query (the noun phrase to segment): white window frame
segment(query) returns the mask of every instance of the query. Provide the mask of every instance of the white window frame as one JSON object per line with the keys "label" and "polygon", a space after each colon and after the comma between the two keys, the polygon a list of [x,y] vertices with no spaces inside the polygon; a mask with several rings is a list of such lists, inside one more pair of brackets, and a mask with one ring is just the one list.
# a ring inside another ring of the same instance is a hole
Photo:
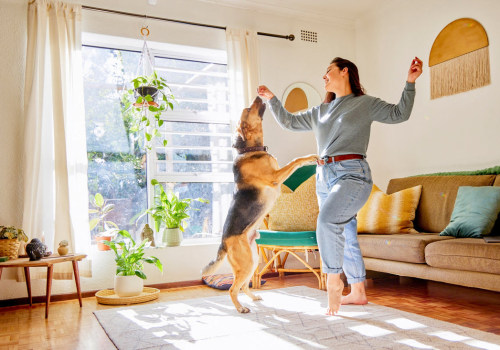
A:
{"label": "white window frame", "polygon": [[[157,165],[159,161],[156,156],[156,152],[153,150],[147,153],[147,165],[146,174],[147,178],[148,208],[153,204],[154,189],[150,182],[153,178],[157,179],[159,183],[184,183],[196,182],[200,183],[204,182],[213,183],[234,183],[234,174],[230,173],[219,174],[215,173],[190,173],[168,174],[157,174]],[[148,46],[153,57],[157,57],[188,60],[214,63],[227,65],[227,55],[225,50],[220,50],[148,41]],[[134,39],[84,32],[82,35],[82,41],[83,45],[94,46],[112,49],[122,50],[141,51],[143,46],[143,41]],[[184,122],[199,122],[229,124],[230,128],[230,133],[223,135],[232,137],[236,128],[236,120],[229,115],[227,119],[214,118],[213,113],[203,112],[195,112],[175,111],[175,107],[174,110],[165,112],[165,116],[164,120]],[[154,67],[158,71],[183,71],[180,69],[160,68]],[[210,72],[210,75],[228,75],[223,73]],[[152,219],[148,216],[149,225],[153,225]],[[208,239],[200,238],[200,243]],[[167,84],[170,84],[167,78]]]}

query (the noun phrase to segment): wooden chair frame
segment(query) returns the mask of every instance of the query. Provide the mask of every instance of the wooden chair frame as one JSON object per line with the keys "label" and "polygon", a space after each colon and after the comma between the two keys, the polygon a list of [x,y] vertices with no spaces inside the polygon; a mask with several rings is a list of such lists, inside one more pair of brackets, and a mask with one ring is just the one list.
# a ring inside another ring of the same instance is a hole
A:
{"label": "wooden chair frame", "polygon": [[[262,269],[257,268],[252,279],[253,288],[260,288],[262,276],[269,271],[270,272],[278,272],[279,277],[283,277],[285,272],[298,272],[302,273],[311,272],[317,277],[319,285],[319,289],[326,290],[326,274],[322,272],[321,262],[319,268],[314,268],[297,254],[297,252],[303,252],[311,250],[317,250],[319,246],[283,246],[277,245],[257,244],[259,256],[263,258],[265,265]],[[293,269],[285,268],[285,264],[290,254],[299,260],[305,267],[305,269]],[[272,267],[272,264],[277,261],[276,268]],[[285,253],[283,260],[281,257],[281,253]],[[270,259],[268,255],[268,252],[273,255]]]}

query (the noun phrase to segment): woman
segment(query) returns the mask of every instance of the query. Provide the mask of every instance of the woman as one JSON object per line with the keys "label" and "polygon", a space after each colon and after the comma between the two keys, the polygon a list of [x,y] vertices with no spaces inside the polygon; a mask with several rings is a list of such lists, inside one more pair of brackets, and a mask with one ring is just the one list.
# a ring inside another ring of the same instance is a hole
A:
{"label": "woman", "polygon": [[[316,137],[319,158],[316,174],[316,189],[320,210],[317,221],[317,238],[324,271],[327,275],[328,306],[327,315],[335,315],[342,304],[367,304],[364,282],[366,278],[365,268],[357,239],[357,226],[356,215],[370,196],[372,185],[370,168],[365,159],[369,140],[371,123],[375,121],[391,124],[405,121],[410,117],[415,95],[415,82],[422,72],[422,61],[416,57],[412,60],[403,94],[397,105],[387,103],[377,98],[366,95],[360,83],[357,66],[348,60],[337,57],[332,61],[323,77],[327,93],[324,103],[309,110],[295,115],[291,114],[284,109],[281,103],[266,86],[259,86],[258,91],[259,96],[269,101],[270,109],[278,123],[286,129],[297,131],[313,130]],[[343,270],[351,287],[351,292],[346,297],[342,296],[344,285],[340,277]]]}

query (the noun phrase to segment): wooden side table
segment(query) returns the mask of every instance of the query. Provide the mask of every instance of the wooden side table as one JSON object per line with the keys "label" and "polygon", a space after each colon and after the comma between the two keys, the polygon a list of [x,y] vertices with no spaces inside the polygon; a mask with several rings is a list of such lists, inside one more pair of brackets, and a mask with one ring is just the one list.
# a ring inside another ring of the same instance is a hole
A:
{"label": "wooden side table", "polygon": [[34,267],[47,267],[47,275],[46,298],[45,318],[49,317],[48,316],[50,302],[53,271],[54,264],[70,261],[72,262],[76,286],[80,307],[82,307],[82,300],[80,286],[80,281],[78,267],[78,262],[85,258],[86,254],[71,254],[63,256],[54,255],[34,261],[30,261],[29,258],[20,258],[0,263],[0,279],[1,277],[3,268],[16,267],[23,267],[25,274],[30,308],[32,305],[31,285],[29,268]]}

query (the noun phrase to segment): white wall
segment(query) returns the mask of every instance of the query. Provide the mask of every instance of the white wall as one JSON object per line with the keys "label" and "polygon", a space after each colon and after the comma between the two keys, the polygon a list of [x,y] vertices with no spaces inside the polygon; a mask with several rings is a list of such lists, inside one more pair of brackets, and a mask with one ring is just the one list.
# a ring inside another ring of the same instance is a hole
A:
{"label": "white wall", "polygon": [[[373,124],[368,156],[372,169],[374,182],[384,190],[390,178],[433,172],[482,169],[500,164],[500,116],[497,105],[500,94],[500,68],[498,64],[500,56],[500,2],[495,0],[477,0],[473,1],[455,0],[423,0],[418,2],[410,1],[394,1],[387,6],[356,22],[356,40],[357,60],[362,82],[370,94],[392,102],[398,102],[402,91],[411,59],[416,55],[424,61],[424,72],[417,82],[417,94],[412,116],[408,122],[396,125]],[[480,22],[487,32],[490,46],[491,85],[456,95],[430,100],[430,78],[428,59],[434,39],[447,24],[462,17],[472,18]]]}
{"label": "white wall", "polygon": [[[159,1],[157,7],[146,6],[146,0],[85,0],[82,4],[142,14],[146,11],[150,15],[224,26],[231,26],[278,34],[293,34],[298,38],[294,42],[259,36],[261,67],[261,82],[269,86],[277,96],[282,96],[287,86],[298,81],[309,83],[323,95],[322,76],[331,58],[338,56],[354,58],[354,25],[339,24],[332,21],[325,23],[315,20],[300,20],[230,7],[222,7],[192,0],[177,0]],[[23,96],[26,36],[27,0],[0,0],[0,32],[2,48],[0,74],[2,78],[0,85],[3,99],[2,124],[0,131],[1,161],[0,170],[0,186],[2,193],[0,204],[0,225],[22,225],[22,166],[19,156],[22,150],[23,110],[22,106]],[[201,268],[215,256],[218,244],[158,249],[151,252],[162,260],[166,269],[163,275],[148,267],[145,272],[149,275],[148,284],[165,283],[199,279]],[[146,21],[151,33],[150,40],[215,48],[225,48],[224,31],[156,21]],[[266,112],[264,125],[266,143],[281,165],[295,157],[316,152],[314,137],[309,133],[292,133],[280,129],[270,114]],[[139,30],[145,20],[102,13],[83,11],[83,31],[140,39]],[[83,291],[113,287],[114,263],[110,252],[98,252],[93,255],[93,279],[82,278]],[[6,270],[0,285],[0,299],[26,297],[25,284],[4,279],[14,272]],[[74,281],[54,281],[52,294],[74,293]],[[300,29],[318,32],[318,43],[300,42]],[[45,295],[45,280],[36,280],[32,282],[33,295]],[[230,272],[226,263],[219,272]]]}

